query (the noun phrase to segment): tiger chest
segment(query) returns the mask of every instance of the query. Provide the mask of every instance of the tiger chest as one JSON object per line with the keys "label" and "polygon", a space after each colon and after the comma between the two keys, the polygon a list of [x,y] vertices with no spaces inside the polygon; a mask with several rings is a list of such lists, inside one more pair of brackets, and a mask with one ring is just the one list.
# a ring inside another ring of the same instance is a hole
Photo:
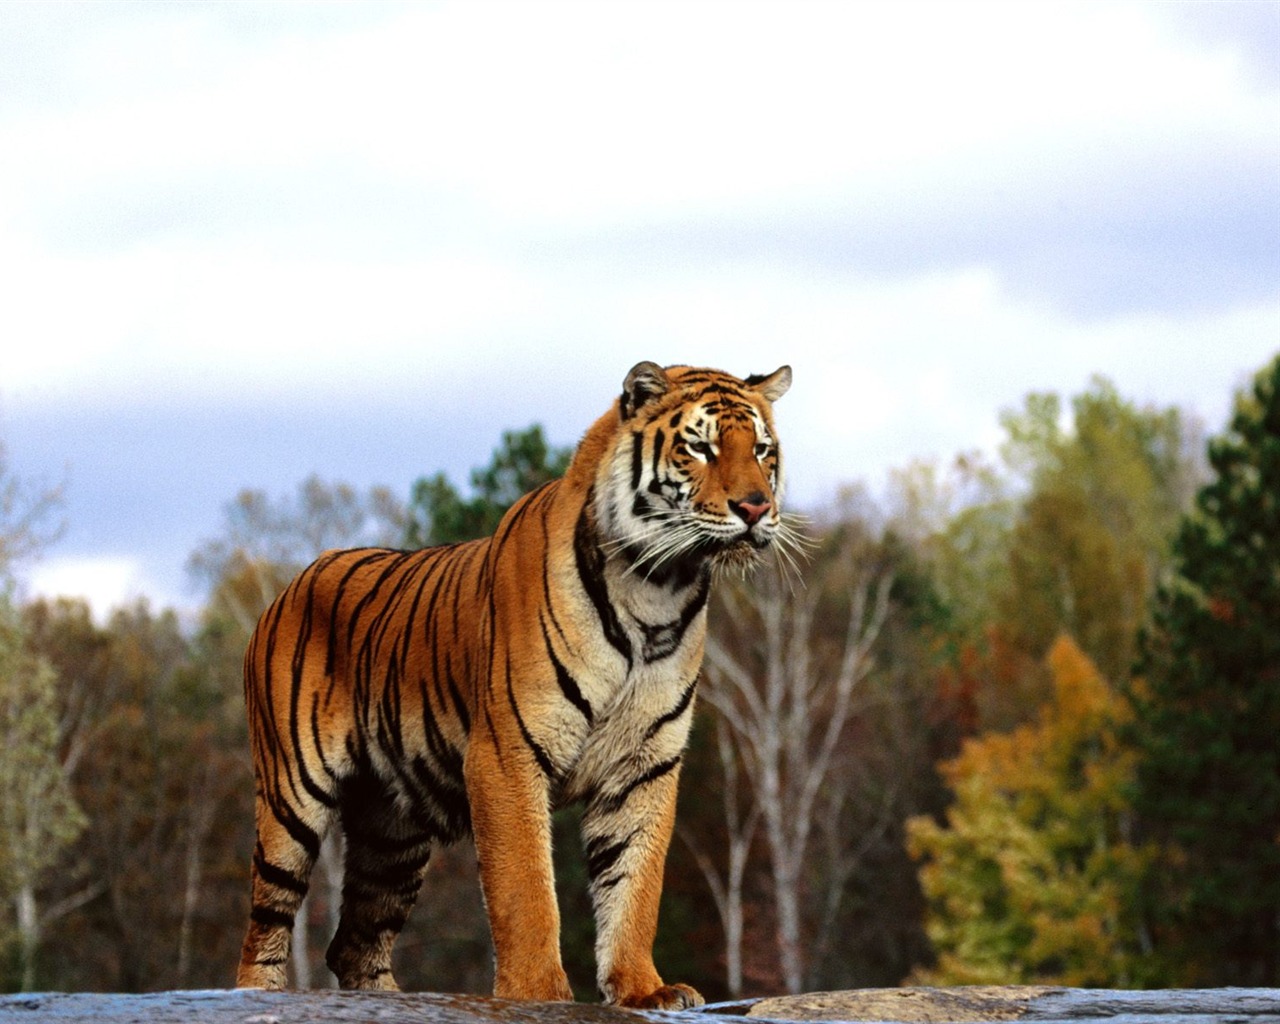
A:
{"label": "tiger chest", "polygon": [[616,620],[608,626],[581,622],[583,641],[565,667],[571,678],[560,683],[578,691],[562,701],[556,714],[548,715],[547,750],[560,775],[562,796],[569,800],[586,797],[620,776],[634,775],[648,767],[678,758],[687,741],[706,631],[705,588],[693,587],[686,592],[646,593],[638,587],[629,593],[624,592],[610,602]]}

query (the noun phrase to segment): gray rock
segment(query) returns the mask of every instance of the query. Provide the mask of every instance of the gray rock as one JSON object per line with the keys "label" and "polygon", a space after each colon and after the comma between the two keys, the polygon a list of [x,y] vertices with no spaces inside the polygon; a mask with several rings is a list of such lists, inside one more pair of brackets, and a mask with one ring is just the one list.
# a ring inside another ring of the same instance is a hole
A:
{"label": "gray rock", "polygon": [[0,997],[0,1024],[348,1024],[669,1024],[758,1024],[762,1021],[936,1022],[943,1024],[1015,1020],[1048,1024],[1140,1024],[1280,1024],[1280,989],[1229,989],[1129,991],[1033,987],[979,986],[941,989],[913,988],[847,991],[742,1001],[681,1012],[631,1011],[591,1004],[505,1002],[481,997],[417,993],[223,991],[185,991],[134,995],[39,993]]}

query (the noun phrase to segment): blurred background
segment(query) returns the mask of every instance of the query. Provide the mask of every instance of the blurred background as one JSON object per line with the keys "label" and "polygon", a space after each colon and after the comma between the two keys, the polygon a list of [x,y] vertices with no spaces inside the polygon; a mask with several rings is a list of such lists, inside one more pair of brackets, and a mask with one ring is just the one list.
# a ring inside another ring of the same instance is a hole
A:
{"label": "blurred background", "polygon": [[[1275,623],[1275,356],[1280,347],[1280,4],[1266,0],[1206,3],[495,3],[12,3],[0,6],[0,565],[5,587],[1,654],[9,788],[0,817],[0,925],[9,987],[139,989],[229,983],[244,922],[251,811],[237,665],[251,623],[282,581],[323,546],[451,540],[489,522],[523,486],[554,472],[637,360],[710,365],[743,375],[792,364],[796,385],[777,408],[790,500],[819,544],[802,586],[727,588],[718,606],[688,789],[670,872],[659,964],[712,995],[923,980],[1063,981],[1084,984],[1280,984],[1280,912]],[[445,856],[400,947],[399,974],[407,987],[485,990],[489,947],[466,851]],[[794,699],[805,721],[784,792],[767,792],[732,678]],[[340,850],[329,844],[299,945],[298,980],[319,986]],[[757,623],[773,600],[814,675],[770,679]],[[592,992],[589,908],[566,867],[566,956],[584,996]],[[575,850],[571,810],[557,848]]]}

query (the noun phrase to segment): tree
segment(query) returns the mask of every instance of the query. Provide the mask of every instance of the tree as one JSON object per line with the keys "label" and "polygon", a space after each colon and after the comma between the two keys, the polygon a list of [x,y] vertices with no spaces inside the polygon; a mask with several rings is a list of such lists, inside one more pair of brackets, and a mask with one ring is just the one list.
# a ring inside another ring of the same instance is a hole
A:
{"label": "tree", "polygon": [[49,519],[62,500],[58,489],[39,489],[9,474],[4,446],[0,443],[0,892],[14,900],[19,937],[20,985],[28,990],[33,983],[41,926],[49,911],[42,914],[35,894],[39,880],[83,827],[83,816],[69,792],[66,772],[59,756],[59,722],[56,701],[56,673],[52,665],[30,649],[19,615],[12,602],[10,574],[16,562],[33,554],[55,538],[61,527],[49,526]]}
{"label": "tree", "polygon": [[[871,650],[888,613],[893,573],[854,552],[860,540],[864,557],[870,551],[864,540],[848,529],[837,532],[823,565],[823,577],[792,591],[778,567],[761,571],[772,576],[750,588],[722,587],[716,601],[717,622],[707,640],[704,699],[725,722],[732,746],[720,755],[727,774],[738,764],[750,790],[750,807],[744,813],[732,799],[728,806],[732,850],[748,844],[757,814],[769,852],[778,954],[787,991],[800,992],[805,981],[804,885],[822,797],[832,780],[832,770],[853,706],[854,690],[871,668]],[[732,895],[723,882],[719,898],[730,943],[740,936],[740,921],[735,920]],[[741,882],[740,868],[731,860],[726,883]],[[841,622],[835,630],[823,629],[822,619],[833,616]],[[818,637],[834,633],[829,651]]]}
{"label": "tree", "polygon": [[[711,893],[723,929],[725,956],[725,985],[730,998],[742,996],[744,977],[743,945],[745,934],[745,916],[744,887],[750,854],[760,819],[759,801],[743,799],[739,792],[742,771],[737,750],[726,719],[718,715],[714,723],[715,751],[720,772],[721,826],[725,835],[713,845],[724,847],[726,864],[722,868],[697,829],[687,824],[684,817],[678,819],[677,833],[691,853],[698,868]],[[691,744],[690,762],[696,752],[696,742]]]}
{"label": "tree", "polygon": [[0,890],[14,905],[19,936],[22,991],[31,991],[35,981],[36,956],[43,922],[36,891],[42,878],[86,826],[85,817],[74,798],[59,753],[58,716],[55,671],[49,662],[29,651],[18,615],[6,595],[0,595]]}
{"label": "tree", "polygon": [[364,495],[346,483],[327,483],[314,475],[300,483],[296,497],[273,499],[261,490],[243,490],[226,506],[223,536],[204,542],[190,558],[187,570],[209,590],[209,614],[230,619],[247,640],[261,612],[297,572],[326,549],[363,544],[386,545],[398,542],[405,529],[405,511],[386,487],[373,487]]}
{"label": "tree", "polygon": [[937,951],[937,967],[917,974],[925,984],[1026,983],[1108,986],[1128,986],[1162,980],[1161,965],[1151,953],[1135,898],[1151,862],[1151,851],[1130,842],[1127,789],[1135,760],[1118,735],[1129,708],[1072,640],[1060,636],[1048,658],[1054,693],[1031,724],[966,741],[960,755],[940,767],[956,798],[943,823],[923,816],[908,823],[912,853],[923,860],[920,879],[929,901],[928,931]]}
{"label": "tree", "polygon": [[1168,539],[1191,494],[1199,469],[1189,444],[1196,432],[1175,409],[1140,408],[1122,398],[1108,381],[1097,378],[1067,405],[1055,394],[1028,394],[1022,408],[1001,415],[1005,435],[1000,466],[989,466],[976,456],[962,457],[946,476],[925,464],[897,476],[898,517],[928,566],[942,607],[937,621],[947,660],[940,684],[969,731],[1012,728],[1029,720],[1051,689],[1044,658],[1055,639],[1064,632],[1073,636],[1107,679],[1124,680],[1130,669],[1148,600],[1168,560]]}
{"label": "tree", "polygon": [[573,455],[573,448],[551,448],[545,440],[541,426],[535,424],[523,431],[504,431],[501,444],[488,467],[474,470],[471,475],[472,497],[465,500],[443,473],[421,478],[413,485],[405,536],[408,546],[417,547],[475,539],[492,534],[508,508],[525,493],[563,475]]}
{"label": "tree", "polygon": [[1122,399],[1111,383],[1098,377],[1072,402],[1072,431],[1060,427],[1060,403],[1054,395],[1030,395],[1023,413],[1008,413],[1002,418],[1008,437],[1004,452],[1006,463],[1029,481],[1031,487],[1010,538],[1008,582],[998,600],[998,620],[1022,648],[1039,661],[1062,631],[1073,636],[1107,679],[1123,680],[1133,664],[1138,632],[1157,579],[1168,558],[1168,538],[1190,498],[1195,468],[1187,454],[1188,431],[1176,409],[1141,409]]}
{"label": "tree", "polygon": [[37,552],[55,539],[61,531],[61,525],[50,523],[50,518],[61,504],[62,498],[60,488],[39,488],[12,475],[8,470],[6,450],[0,442],[0,579],[7,579],[14,563]]}
{"label": "tree", "polygon": [[225,692],[197,657],[196,648],[172,612],[152,614],[144,602],[117,609],[103,627],[93,624],[82,601],[35,602],[24,610],[30,645],[55,665],[66,684],[58,687],[62,755],[76,800],[88,818],[87,826],[40,888],[42,919],[66,907],[57,929],[59,955],[41,966],[50,984],[63,989],[98,988],[132,990],[224,984],[236,950],[235,920],[243,914],[245,864],[243,854],[251,830],[252,792],[244,750],[243,716],[229,713],[239,697]]}
{"label": "tree", "polygon": [[1207,446],[1213,477],[1198,493],[1194,511],[1182,519],[1174,544],[1174,575],[1157,594],[1152,625],[1143,642],[1142,680],[1131,689],[1136,711],[1132,734],[1140,753],[1134,803],[1145,831],[1162,845],[1161,870],[1153,875],[1147,894],[1159,941],[1185,964],[1184,984],[1275,985],[1280,977],[1280,628],[1280,356],[1258,373],[1251,389],[1238,395],[1229,429]]}

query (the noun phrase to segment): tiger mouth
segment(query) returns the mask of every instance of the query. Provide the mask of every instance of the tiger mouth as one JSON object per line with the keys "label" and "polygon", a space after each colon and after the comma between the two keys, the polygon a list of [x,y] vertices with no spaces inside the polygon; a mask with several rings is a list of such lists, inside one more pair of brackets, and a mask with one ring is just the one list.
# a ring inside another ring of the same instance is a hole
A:
{"label": "tiger mouth", "polygon": [[770,538],[750,536],[744,536],[731,540],[718,542],[711,547],[710,558],[713,564],[719,567],[728,566],[744,566],[753,563],[759,559],[763,550],[769,546]]}

